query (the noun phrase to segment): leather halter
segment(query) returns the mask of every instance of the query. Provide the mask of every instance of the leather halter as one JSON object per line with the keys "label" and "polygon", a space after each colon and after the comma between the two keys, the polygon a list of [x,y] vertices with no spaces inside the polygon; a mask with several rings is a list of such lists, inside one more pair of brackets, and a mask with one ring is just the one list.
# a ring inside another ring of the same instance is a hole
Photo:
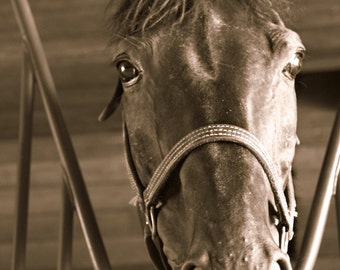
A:
{"label": "leather halter", "polygon": [[169,176],[179,163],[184,158],[193,150],[202,145],[215,142],[229,142],[237,144],[247,149],[251,152],[261,165],[266,174],[275,199],[275,203],[278,210],[279,218],[279,222],[277,225],[280,235],[280,247],[283,252],[287,252],[288,246],[288,242],[293,238],[293,226],[296,213],[295,209],[296,205],[292,180],[290,176],[286,188],[287,200],[283,186],[283,181],[279,176],[275,166],[270,157],[258,139],[252,134],[246,130],[237,126],[225,124],[214,124],[194,130],[183,138],[173,147],[160,164],[155,171],[147,187],[143,186],[139,178],[132,160],[127,132],[124,124],[124,129],[125,148],[131,183],[136,193],[136,199],[141,216],[142,222],[145,227],[144,233],[145,239],[150,255],[158,269],[171,269],[167,262],[166,257],[162,249],[162,243],[157,232],[157,214],[163,204],[159,199],[159,197]]}

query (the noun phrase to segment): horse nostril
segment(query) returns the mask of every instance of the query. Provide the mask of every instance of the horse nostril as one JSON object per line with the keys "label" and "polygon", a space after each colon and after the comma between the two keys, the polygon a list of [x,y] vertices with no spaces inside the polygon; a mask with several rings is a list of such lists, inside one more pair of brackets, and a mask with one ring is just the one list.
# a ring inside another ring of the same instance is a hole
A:
{"label": "horse nostril", "polygon": [[210,264],[210,260],[208,252],[204,250],[205,251],[200,251],[202,252],[189,257],[191,258],[187,258],[187,261],[182,265],[180,269],[183,270],[197,270],[212,269],[212,265]]}
{"label": "horse nostril", "polygon": [[287,260],[283,259],[281,259],[274,263],[274,265],[269,269],[274,270],[292,270],[292,268],[290,264]]}
{"label": "horse nostril", "polygon": [[194,264],[190,263],[189,264],[185,264],[182,268],[181,270],[201,270],[201,268],[195,266]]}

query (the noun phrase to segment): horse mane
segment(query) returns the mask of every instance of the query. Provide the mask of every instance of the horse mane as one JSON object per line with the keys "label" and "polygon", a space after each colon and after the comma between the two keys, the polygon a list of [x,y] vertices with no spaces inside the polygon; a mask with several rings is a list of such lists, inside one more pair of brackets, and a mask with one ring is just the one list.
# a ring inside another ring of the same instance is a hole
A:
{"label": "horse mane", "polygon": [[288,13],[289,7],[289,0],[210,0],[149,0],[111,0],[108,5],[107,9],[108,27],[111,33],[121,36],[126,36],[141,35],[159,25],[176,25],[182,23],[183,21],[189,13],[197,13],[201,5],[209,3],[213,5],[227,6],[229,1],[230,2],[243,5],[252,15],[262,18],[269,18],[274,10],[279,13]]}

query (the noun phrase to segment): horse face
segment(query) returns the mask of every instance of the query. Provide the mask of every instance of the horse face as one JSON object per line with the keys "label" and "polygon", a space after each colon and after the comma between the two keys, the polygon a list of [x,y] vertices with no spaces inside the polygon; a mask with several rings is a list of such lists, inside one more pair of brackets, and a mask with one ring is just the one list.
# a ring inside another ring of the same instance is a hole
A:
{"label": "horse face", "polygon": [[[258,18],[250,18],[246,12],[235,8],[223,9],[205,5],[189,21],[175,27],[163,27],[141,39],[126,38],[115,45],[115,61],[120,73],[121,83],[124,89],[123,104],[123,113],[130,145],[131,157],[142,184],[146,187],[157,167],[176,142],[193,130],[210,124],[225,123],[239,126],[253,133],[262,143],[272,158],[280,174],[283,188],[291,174],[291,165],[297,140],[296,131],[296,104],[294,88],[294,78],[301,66],[303,47],[297,34],[287,29],[273,13],[274,20],[265,20]],[[204,145],[191,152],[172,173],[162,193],[163,205],[157,217],[157,228],[169,265],[174,269],[291,269],[288,256],[279,249],[279,234],[276,227],[277,212],[271,188],[260,164],[248,150],[233,143],[216,142]]]}

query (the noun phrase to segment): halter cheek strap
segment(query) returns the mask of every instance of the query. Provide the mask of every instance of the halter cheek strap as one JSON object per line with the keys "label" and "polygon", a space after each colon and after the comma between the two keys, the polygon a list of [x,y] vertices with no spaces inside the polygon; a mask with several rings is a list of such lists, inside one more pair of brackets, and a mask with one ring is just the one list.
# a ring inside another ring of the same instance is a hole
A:
{"label": "halter cheek strap", "polygon": [[[256,137],[252,134],[244,129],[233,125],[221,124],[216,124],[200,128],[191,132],[177,143],[166,156],[157,168],[152,177],[147,187],[144,188],[138,176],[132,160],[126,128],[124,125],[124,134],[127,160],[131,183],[137,195],[137,199],[140,211],[144,213],[147,226],[152,238],[155,242],[160,241],[157,231],[156,216],[156,211],[159,211],[161,205],[158,200],[160,194],[169,176],[179,163],[184,158],[193,150],[202,145],[215,142],[229,142],[237,144],[249,150],[259,162],[267,176],[274,196],[279,215],[279,220],[278,229],[280,233],[280,246],[283,251],[287,252],[289,240],[293,238],[293,225],[296,214],[295,209],[296,205],[292,180],[291,177],[288,181],[286,190],[288,201],[285,196],[283,187],[283,183],[278,174],[276,168],[269,155]],[[160,253],[163,253],[161,249]]]}
{"label": "halter cheek strap", "polygon": [[129,203],[136,206],[141,226],[143,228],[144,240],[146,246],[150,257],[157,269],[172,270],[163,251],[163,244],[156,231],[156,213],[154,212],[154,208],[151,209],[150,214],[150,222],[146,217],[146,213],[145,204],[143,200],[143,192],[144,188],[139,178],[134,164],[132,159],[129,140],[125,124],[123,124],[123,132],[125,148],[125,155],[126,159],[129,178],[132,187],[136,195]]}

